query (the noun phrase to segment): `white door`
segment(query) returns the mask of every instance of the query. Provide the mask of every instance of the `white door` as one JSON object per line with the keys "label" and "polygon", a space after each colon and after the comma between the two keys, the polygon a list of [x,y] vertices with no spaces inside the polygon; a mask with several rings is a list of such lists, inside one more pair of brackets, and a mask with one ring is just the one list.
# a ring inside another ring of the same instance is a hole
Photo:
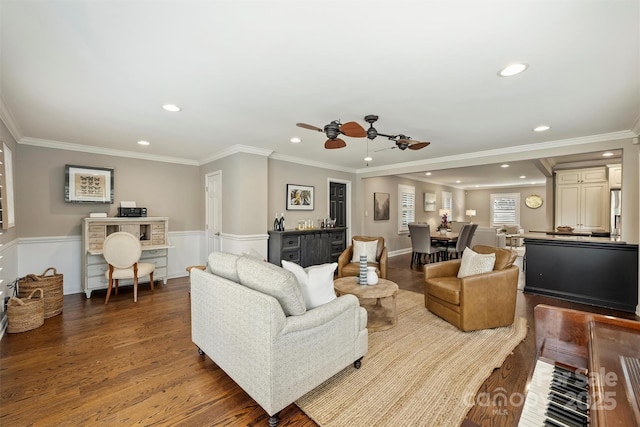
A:
{"label": "white door", "polygon": [[206,228],[207,250],[207,257],[211,252],[220,251],[221,214],[222,208],[221,187],[222,171],[217,171],[206,175],[205,181],[206,204]]}

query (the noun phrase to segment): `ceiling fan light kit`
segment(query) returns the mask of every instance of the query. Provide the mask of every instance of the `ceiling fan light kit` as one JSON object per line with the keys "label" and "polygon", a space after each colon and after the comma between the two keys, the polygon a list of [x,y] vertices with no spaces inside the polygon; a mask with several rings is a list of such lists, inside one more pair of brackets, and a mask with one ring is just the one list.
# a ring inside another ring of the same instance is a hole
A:
{"label": "ceiling fan light kit", "polygon": [[[336,149],[346,147],[346,142],[338,137],[341,135],[357,138],[367,137],[368,140],[372,140],[379,136],[385,137],[395,143],[395,145],[386,149],[398,148],[403,151],[408,148],[412,150],[418,150],[427,147],[431,143],[412,140],[411,138],[403,134],[399,134],[393,135],[380,133],[373,126],[380,116],[371,114],[365,116],[364,120],[369,123],[369,127],[366,131],[359,123],[353,121],[341,124],[339,120],[335,120],[321,128],[304,123],[297,123],[298,127],[325,133],[328,139],[323,146],[327,149]],[[367,152],[367,157],[364,161],[371,161],[370,157]]]}

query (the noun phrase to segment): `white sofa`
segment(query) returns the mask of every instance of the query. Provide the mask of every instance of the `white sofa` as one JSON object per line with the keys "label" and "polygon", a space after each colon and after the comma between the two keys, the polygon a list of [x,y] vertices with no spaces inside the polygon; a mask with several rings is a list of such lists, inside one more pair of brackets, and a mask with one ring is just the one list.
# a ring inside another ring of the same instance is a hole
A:
{"label": "white sofa", "polygon": [[307,310],[296,278],[292,273],[274,265],[250,257],[217,252],[210,255],[207,271],[191,269],[191,298],[192,340],[198,347],[199,354],[206,354],[263,408],[269,415],[269,426],[278,424],[278,412],[352,363],[358,367],[368,348],[367,314],[354,295],[344,295],[311,310]]}
{"label": "white sofa", "polygon": [[499,229],[490,227],[478,227],[476,230],[472,239],[470,247],[478,245],[492,246],[500,248],[506,248],[506,238],[504,233],[499,233]]}

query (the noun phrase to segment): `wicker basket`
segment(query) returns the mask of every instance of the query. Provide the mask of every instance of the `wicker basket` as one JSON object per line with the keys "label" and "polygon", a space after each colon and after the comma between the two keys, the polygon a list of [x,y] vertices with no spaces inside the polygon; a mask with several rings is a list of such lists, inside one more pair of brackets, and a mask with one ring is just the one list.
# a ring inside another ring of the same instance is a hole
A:
{"label": "wicker basket", "polygon": [[[7,333],[18,333],[31,330],[43,325],[44,321],[44,295],[42,289],[38,288],[32,291],[27,298],[21,298],[11,297],[8,302],[7,309],[8,324],[7,329]],[[41,292],[39,298],[32,298],[37,291]]]}
{"label": "wicker basket", "polygon": [[[41,275],[30,274],[19,280],[18,285],[18,297],[23,298],[30,294],[34,289],[41,288],[44,293],[44,315],[45,319],[58,315],[63,312],[63,274],[58,274],[56,268],[50,267]],[[46,275],[52,270],[52,275]]]}

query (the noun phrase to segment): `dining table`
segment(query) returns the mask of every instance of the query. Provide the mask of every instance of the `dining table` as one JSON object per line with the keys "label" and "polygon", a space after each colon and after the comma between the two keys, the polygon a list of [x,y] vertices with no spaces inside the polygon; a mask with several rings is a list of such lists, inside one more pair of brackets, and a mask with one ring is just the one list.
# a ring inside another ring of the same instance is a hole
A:
{"label": "dining table", "polygon": [[444,243],[445,260],[448,259],[448,249],[449,245],[455,246],[459,237],[459,232],[451,232],[449,231],[443,234],[438,231],[429,233],[432,241],[433,242],[440,243]]}

